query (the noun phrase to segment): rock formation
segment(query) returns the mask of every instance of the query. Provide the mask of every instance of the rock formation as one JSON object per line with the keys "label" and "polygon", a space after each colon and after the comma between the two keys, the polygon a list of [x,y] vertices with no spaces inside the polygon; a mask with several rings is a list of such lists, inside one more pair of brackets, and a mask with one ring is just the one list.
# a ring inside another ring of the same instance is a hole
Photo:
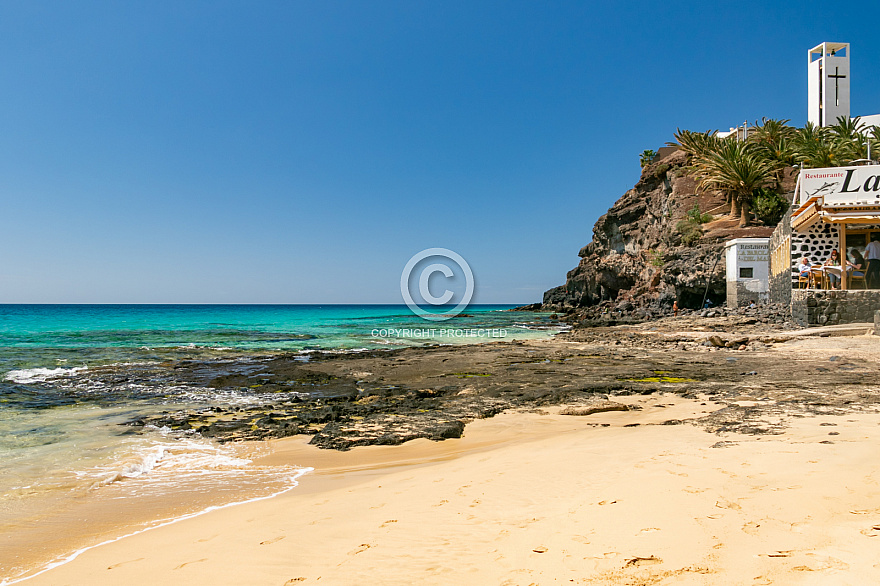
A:
{"label": "rock formation", "polygon": [[[723,256],[723,243],[732,238],[770,236],[774,226],[738,227],[738,220],[727,215],[728,208],[722,195],[715,193],[696,193],[696,181],[686,173],[688,157],[682,150],[664,149],[653,162],[645,167],[637,184],[619,199],[594,225],[592,241],[579,251],[580,262],[567,276],[565,284],[545,292],[542,307],[547,310],[577,313],[582,320],[606,316],[628,316],[641,319],[670,311],[675,300],[681,308],[699,308],[708,284],[708,297],[714,305],[723,304],[726,298],[725,267]],[[712,214],[716,219],[702,225],[703,234],[696,242],[685,245],[677,226],[697,204],[702,213]],[[788,172],[784,188],[790,189],[791,176]]]}

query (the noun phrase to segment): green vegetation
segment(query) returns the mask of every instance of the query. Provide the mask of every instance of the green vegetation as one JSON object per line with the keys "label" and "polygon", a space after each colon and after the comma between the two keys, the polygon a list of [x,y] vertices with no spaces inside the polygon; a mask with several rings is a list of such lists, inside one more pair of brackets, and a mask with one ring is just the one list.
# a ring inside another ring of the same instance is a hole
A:
{"label": "green vegetation", "polygon": [[647,149],[642,152],[640,156],[640,164],[641,168],[644,168],[651,163],[657,154],[655,150]]}
{"label": "green vegetation", "polygon": [[680,235],[682,244],[690,247],[697,243],[703,234],[703,230],[700,224],[695,224],[687,220],[680,220],[676,226],[676,229]]}
{"label": "green vegetation", "polygon": [[649,262],[652,266],[659,267],[664,266],[665,262],[665,258],[663,252],[658,250],[649,250],[648,253],[649,258]]}
{"label": "green vegetation", "polygon": [[619,380],[631,382],[644,382],[667,383],[675,383],[696,382],[696,379],[685,378],[681,377],[659,376],[650,376],[652,377],[634,378],[629,378],[619,379]]}
{"label": "green vegetation", "polygon": [[798,165],[807,168],[843,166],[867,157],[869,142],[873,152],[880,152],[880,126],[867,127],[860,122],[858,117],[850,119],[841,117],[835,125],[827,127],[817,127],[809,123],[802,129],[787,126],[788,120],[763,119],[752,128],[747,140],[741,142],[734,136],[720,139],[715,132],[695,132],[678,129],[675,135],[676,142],[669,144],[680,148],[692,156],[692,164],[688,172],[698,180],[698,189],[719,191],[725,195],[730,206],[730,215],[739,216],[741,228],[749,224],[752,207],[760,220],[771,225],[778,222],[788,204],[781,195],[782,181],[786,168]]}
{"label": "green vegetation", "polygon": [[757,190],[753,195],[754,211],[758,219],[766,225],[776,225],[783,217],[789,205],[788,200],[774,191],[769,189],[762,188]]}
{"label": "green vegetation", "polygon": [[687,246],[693,246],[703,236],[703,231],[701,224],[711,221],[714,218],[709,214],[703,214],[700,209],[698,204],[695,204],[693,208],[687,212],[686,219],[679,221],[676,226],[676,230],[680,235],[682,243]]}
{"label": "green vegetation", "polygon": [[706,223],[712,221],[713,216],[709,214],[703,214],[700,209],[699,204],[695,204],[693,208],[687,212],[687,221],[695,224],[699,224]]}

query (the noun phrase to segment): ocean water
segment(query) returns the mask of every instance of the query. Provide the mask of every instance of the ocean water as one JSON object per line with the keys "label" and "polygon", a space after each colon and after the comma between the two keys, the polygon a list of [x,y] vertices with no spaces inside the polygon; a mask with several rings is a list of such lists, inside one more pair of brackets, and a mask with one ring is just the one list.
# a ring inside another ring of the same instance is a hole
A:
{"label": "ocean water", "polygon": [[[255,395],[190,386],[174,378],[176,361],[201,362],[208,369],[222,370],[225,364],[246,365],[280,353],[297,353],[306,361],[310,352],[347,352],[438,343],[451,344],[548,337],[561,330],[543,314],[506,311],[509,306],[470,306],[465,314],[441,323],[422,320],[400,305],[0,305],[0,585],[9,584],[46,564],[58,563],[57,555],[97,544],[131,525],[144,528],[211,507],[274,495],[292,488],[304,470],[297,467],[260,466],[259,460],[268,448],[260,443],[220,444],[192,433],[155,428],[136,433],[123,424],[139,417],[186,408],[228,407],[267,400]],[[115,514],[107,515],[106,499],[113,499]]]}

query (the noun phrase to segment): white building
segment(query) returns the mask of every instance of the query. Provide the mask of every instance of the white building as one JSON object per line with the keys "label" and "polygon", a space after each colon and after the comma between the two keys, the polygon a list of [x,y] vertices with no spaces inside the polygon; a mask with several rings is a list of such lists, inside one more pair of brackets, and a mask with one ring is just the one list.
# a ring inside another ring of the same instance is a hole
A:
{"label": "white building", "polygon": [[752,303],[766,303],[769,299],[769,238],[737,238],[725,243],[727,298],[727,307],[734,307],[748,305]]}
{"label": "white building", "polygon": [[837,124],[838,117],[850,118],[850,44],[825,42],[808,51],[808,120],[819,127]]}

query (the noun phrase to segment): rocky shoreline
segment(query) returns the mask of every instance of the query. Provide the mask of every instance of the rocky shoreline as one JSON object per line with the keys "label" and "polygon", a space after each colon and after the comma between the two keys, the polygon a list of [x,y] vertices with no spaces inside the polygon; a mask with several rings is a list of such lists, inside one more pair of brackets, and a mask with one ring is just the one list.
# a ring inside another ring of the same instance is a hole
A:
{"label": "rocky shoreline", "polygon": [[[191,431],[220,441],[257,440],[307,434],[315,447],[344,450],[363,445],[394,445],[418,438],[437,440],[461,437],[469,421],[490,417],[507,409],[536,410],[553,405],[567,405],[572,415],[621,408],[615,397],[635,394],[656,396],[661,403],[665,394],[710,400],[727,406],[693,423],[715,432],[728,431],[753,434],[778,433],[781,412],[797,415],[877,409],[880,404],[880,388],[870,384],[880,372],[876,361],[857,354],[800,353],[797,347],[818,336],[865,334],[860,330],[791,330],[773,308],[701,311],[635,324],[578,327],[549,341],[499,342],[465,346],[436,346],[342,354],[312,354],[305,363],[301,355],[282,355],[238,366],[233,362],[182,362],[170,365],[181,384],[272,395],[273,400],[261,404],[170,412],[129,422],[130,431],[147,433],[151,426]],[[671,417],[665,424],[681,424]]]}

